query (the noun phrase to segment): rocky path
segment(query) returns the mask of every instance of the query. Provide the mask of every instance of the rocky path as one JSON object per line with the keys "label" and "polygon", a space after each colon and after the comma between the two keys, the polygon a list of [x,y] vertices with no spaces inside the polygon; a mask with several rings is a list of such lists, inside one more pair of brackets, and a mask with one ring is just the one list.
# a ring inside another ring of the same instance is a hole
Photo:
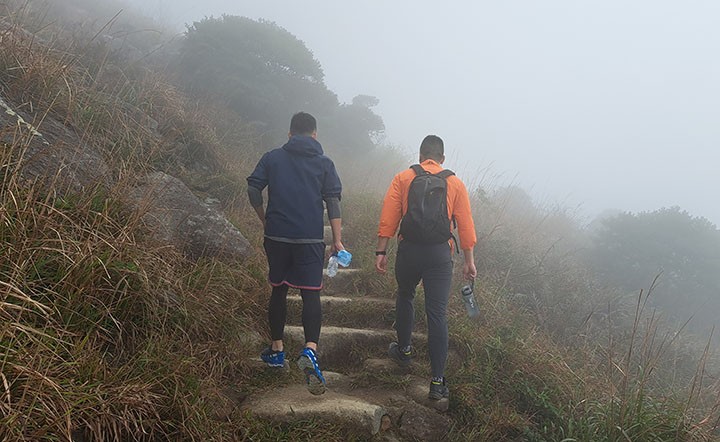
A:
{"label": "rocky path", "polygon": [[[414,344],[419,352],[416,361],[407,368],[400,368],[387,357],[388,344],[396,339],[392,324],[395,300],[386,293],[384,297],[353,294],[352,286],[360,271],[351,269],[340,269],[335,278],[324,277],[326,286],[322,293],[323,323],[319,348],[319,362],[327,381],[328,392],[320,396],[313,396],[292,376],[287,376],[287,384],[281,387],[255,393],[243,401],[243,408],[257,418],[282,423],[311,419],[339,423],[362,439],[383,441],[440,440],[450,428],[450,419],[442,413],[448,409],[448,400],[432,401],[427,399],[429,384],[425,328],[424,323],[419,324],[414,335]],[[298,295],[288,295],[288,325],[285,330],[286,358],[290,365],[284,369],[263,369],[269,373],[297,370],[294,351],[300,349],[304,343],[301,321],[302,300]]]}

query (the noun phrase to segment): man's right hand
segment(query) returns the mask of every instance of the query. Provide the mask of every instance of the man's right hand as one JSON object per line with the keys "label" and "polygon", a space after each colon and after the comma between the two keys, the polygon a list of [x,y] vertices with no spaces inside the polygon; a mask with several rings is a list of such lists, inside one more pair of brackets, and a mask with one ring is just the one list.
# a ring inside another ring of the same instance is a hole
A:
{"label": "man's right hand", "polygon": [[381,274],[385,274],[387,271],[387,264],[388,260],[386,255],[378,255],[377,257],[376,255],[375,267],[377,272]]}
{"label": "man's right hand", "polygon": [[334,241],[333,244],[331,251],[331,254],[335,254],[341,250],[345,250],[345,248],[341,241]]}
{"label": "man's right hand", "polygon": [[463,270],[463,274],[466,280],[473,280],[477,277],[477,272],[476,267],[474,261],[467,261],[464,263]]}

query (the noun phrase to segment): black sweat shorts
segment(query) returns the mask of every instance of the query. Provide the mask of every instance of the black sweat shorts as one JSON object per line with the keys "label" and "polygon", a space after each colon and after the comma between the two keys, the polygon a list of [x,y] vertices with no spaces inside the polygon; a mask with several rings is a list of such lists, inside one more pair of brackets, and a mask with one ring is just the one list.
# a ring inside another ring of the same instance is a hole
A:
{"label": "black sweat shorts", "polygon": [[272,286],[279,286],[285,284],[294,288],[310,290],[318,290],[322,289],[325,243],[299,244],[281,242],[265,238],[264,246],[269,266],[269,281]]}

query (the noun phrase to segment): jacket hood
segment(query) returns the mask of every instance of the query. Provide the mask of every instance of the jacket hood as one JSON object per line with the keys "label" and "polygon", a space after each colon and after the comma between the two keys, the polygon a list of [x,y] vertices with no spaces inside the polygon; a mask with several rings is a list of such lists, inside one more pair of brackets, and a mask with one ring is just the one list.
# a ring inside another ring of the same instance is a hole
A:
{"label": "jacket hood", "polygon": [[321,144],[311,136],[301,135],[293,135],[289,140],[282,148],[283,149],[289,152],[307,156],[312,156],[323,155],[323,150]]}

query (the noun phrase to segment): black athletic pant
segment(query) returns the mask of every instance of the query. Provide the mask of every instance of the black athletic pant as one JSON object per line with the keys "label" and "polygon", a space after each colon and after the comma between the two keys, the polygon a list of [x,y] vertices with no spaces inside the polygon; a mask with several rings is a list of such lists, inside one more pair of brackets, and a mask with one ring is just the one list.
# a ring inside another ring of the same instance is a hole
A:
{"label": "black athletic pant", "polygon": [[414,323],[414,310],[413,301],[417,285],[422,280],[424,290],[428,332],[428,348],[431,364],[432,377],[443,377],[448,351],[448,337],[447,306],[451,284],[453,265],[449,243],[433,244],[419,244],[403,240],[399,242],[395,271],[398,288],[396,303],[396,328],[399,346],[402,348],[411,345],[411,336]]}
{"label": "black athletic pant", "polygon": [[[303,300],[302,322],[304,330],[305,341],[318,343],[320,334],[322,315],[321,311],[320,290],[313,290],[301,289],[301,296]],[[289,287],[285,284],[273,287],[269,305],[268,314],[272,340],[282,340],[283,338],[287,312],[287,295]]]}

